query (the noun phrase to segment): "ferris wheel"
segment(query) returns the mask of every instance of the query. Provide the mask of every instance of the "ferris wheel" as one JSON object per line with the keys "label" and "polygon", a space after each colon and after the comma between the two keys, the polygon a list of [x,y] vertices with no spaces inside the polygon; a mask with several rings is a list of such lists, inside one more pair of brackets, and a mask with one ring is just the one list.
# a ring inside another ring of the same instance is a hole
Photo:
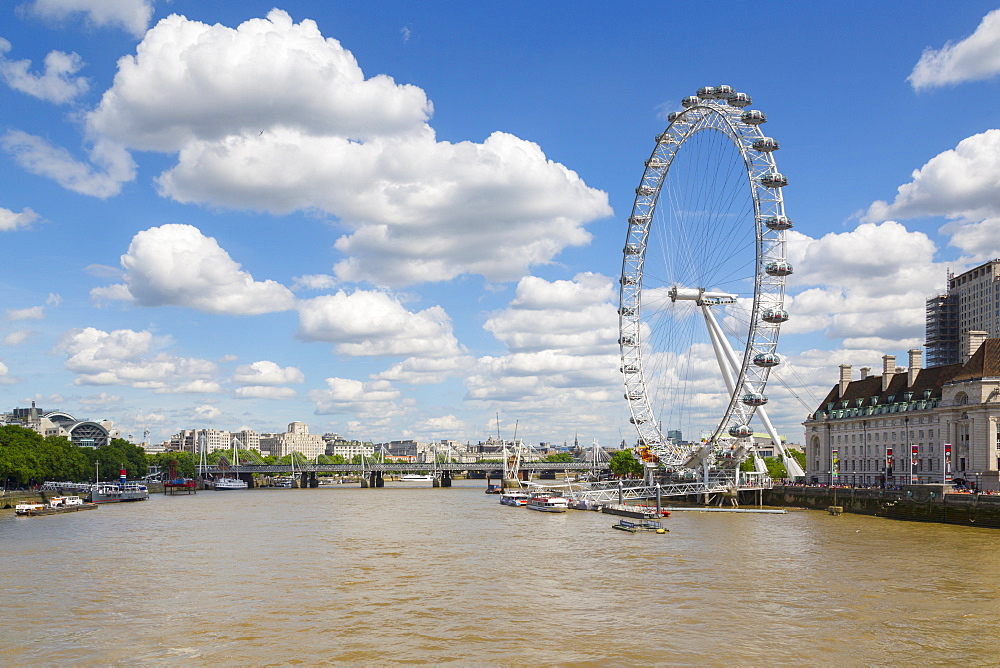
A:
{"label": "ferris wheel", "polygon": [[[656,145],[645,166],[628,223],[621,277],[619,310],[621,365],[632,422],[638,431],[638,453],[647,461],[677,467],[734,467],[751,455],[762,469],[754,450],[752,418],[759,418],[792,475],[802,475],[801,468],[787,455],[764,407],[768,400],[765,390],[770,371],[784,361],[776,351],[780,325],[790,317],[784,309],[785,279],[794,270],[786,260],[785,233],[793,224],[785,214],[782,189],[789,181],[776,167],[774,155],[780,144],[760,131],[767,115],[750,107],[752,98],[726,85],[702,88],[682,101],[683,110],[669,114],[669,127],[656,137]],[[694,440],[704,431],[701,446],[682,445],[671,431],[677,430]]]}

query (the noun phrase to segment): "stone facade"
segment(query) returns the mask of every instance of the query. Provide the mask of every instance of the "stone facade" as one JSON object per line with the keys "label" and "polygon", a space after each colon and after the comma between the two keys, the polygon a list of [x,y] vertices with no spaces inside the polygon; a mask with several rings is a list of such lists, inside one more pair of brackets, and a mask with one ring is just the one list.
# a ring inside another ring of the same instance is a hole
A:
{"label": "stone facade", "polygon": [[[1000,339],[966,339],[964,363],[920,369],[920,350],[910,350],[909,369],[896,368],[894,355],[884,355],[882,376],[869,375],[870,368],[861,368],[861,379],[852,379],[850,365],[841,365],[840,379],[814,413],[805,421],[806,481],[866,486],[942,483],[949,478],[983,489],[1000,489],[1000,441],[997,426],[1000,415]],[[838,477],[833,479],[834,450],[837,456]]]}

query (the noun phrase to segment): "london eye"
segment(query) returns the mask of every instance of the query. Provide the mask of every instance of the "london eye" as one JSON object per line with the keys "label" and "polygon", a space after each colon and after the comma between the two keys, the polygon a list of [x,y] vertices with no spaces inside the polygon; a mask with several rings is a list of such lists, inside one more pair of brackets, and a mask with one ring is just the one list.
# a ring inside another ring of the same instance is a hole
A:
{"label": "london eye", "polygon": [[[789,317],[784,308],[786,277],[794,272],[786,257],[785,233],[793,224],[786,215],[782,193],[789,180],[777,169],[774,156],[780,143],[761,132],[767,115],[751,107],[751,97],[726,85],[704,87],[681,101],[681,110],[669,114],[667,128],[655,138],[655,146],[645,165],[628,221],[620,282],[619,310],[621,367],[631,419],[638,433],[637,451],[647,463],[684,468],[734,469],[753,455],[759,471],[763,466],[754,449],[752,421],[757,418],[783,458],[789,475],[802,475],[801,468],[787,454],[766,412],[769,372],[784,362],[776,350],[780,327]],[[686,444],[676,433],[698,433],[697,445]]]}

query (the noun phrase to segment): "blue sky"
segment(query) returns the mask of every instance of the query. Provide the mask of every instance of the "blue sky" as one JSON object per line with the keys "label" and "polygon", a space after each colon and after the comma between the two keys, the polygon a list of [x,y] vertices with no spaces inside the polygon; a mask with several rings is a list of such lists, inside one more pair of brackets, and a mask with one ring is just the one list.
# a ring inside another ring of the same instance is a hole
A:
{"label": "blue sky", "polygon": [[1000,17],[994,4],[974,2],[789,3],[669,3],[628,8],[599,3],[373,3],[36,0],[0,3],[0,233],[4,269],[0,277],[0,409],[29,404],[115,422],[123,432],[160,440],[185,427],[282,431],[289,421],[362,439],[479,440],[500,432],[538,442],[633,440],[618,367],[617,287],[626,222],[644,161],[679,100],[704,85],[731,84],[768,114],[767,134],[780,140],[777,165],[790,179],[784,206],[797,225],[788,237],[790,318],[778,347],[788,361],[770,395],[769,414],[790,441],[801,441],[801,419],[836,379],[839,363],[881,368],[881,356],[923,345],[923,299],[944,287],[946,275],[1000,255],[1000,131],[997,127]]}

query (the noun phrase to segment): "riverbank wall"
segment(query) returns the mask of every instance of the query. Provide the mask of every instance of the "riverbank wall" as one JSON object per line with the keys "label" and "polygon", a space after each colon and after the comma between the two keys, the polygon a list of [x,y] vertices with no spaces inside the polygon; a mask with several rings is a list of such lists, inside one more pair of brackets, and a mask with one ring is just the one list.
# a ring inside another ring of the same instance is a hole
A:
{"label": "riverbank wall", "polygon": [[1000,495],[954,493],[949,485],[908,485],[898,490],[787,486],[778,486],[763,492],[762,499],[765,506],[790,507],[824,510],[832,506],[842,507],[844,513],[853,513],[902,520],[1000,528]]}

